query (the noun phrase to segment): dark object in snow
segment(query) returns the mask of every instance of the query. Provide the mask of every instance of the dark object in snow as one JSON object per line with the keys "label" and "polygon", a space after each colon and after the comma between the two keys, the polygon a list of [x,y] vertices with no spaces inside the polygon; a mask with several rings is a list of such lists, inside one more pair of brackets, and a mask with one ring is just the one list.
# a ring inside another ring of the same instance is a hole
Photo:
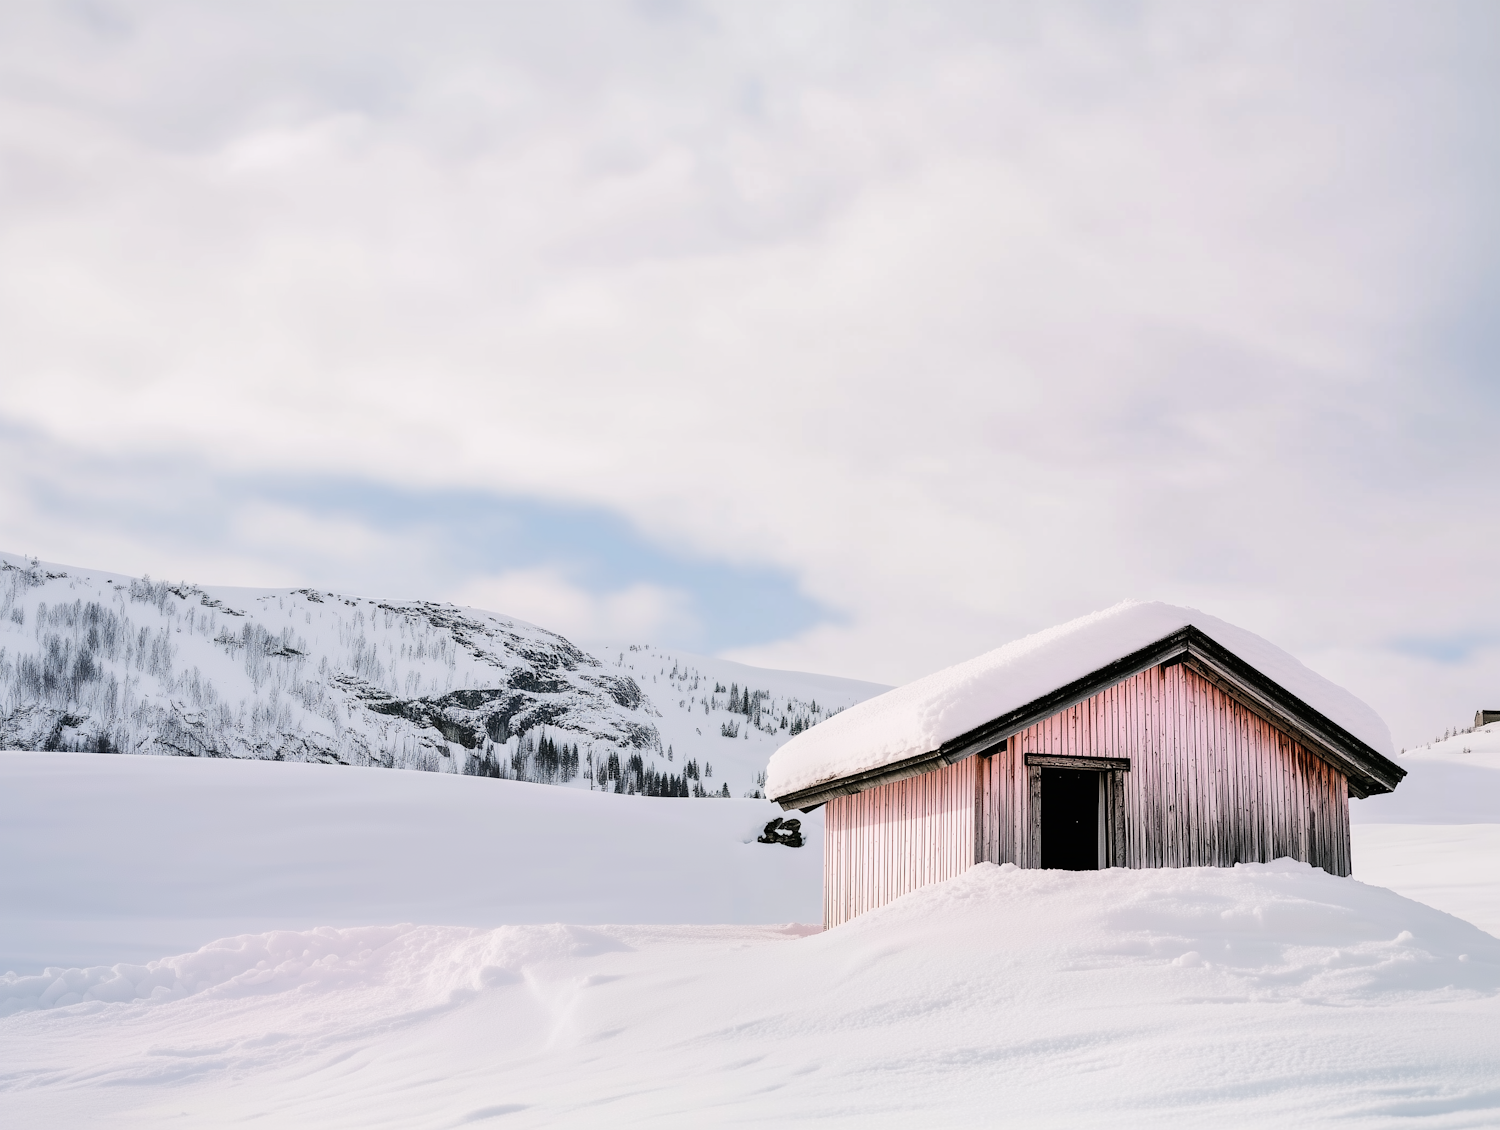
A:
{"label": "dark object in snow", "polygon": [[803,838],[800,831],[800,819],[791,819],[775,818],[766,824],[762,835],[756,839],[758,843],[781,844],[785,846],[796,848],[803,846]]}
{"label": "dark object in snow", "polygon": [[1476,712],[1474,728],[1478,729],[1484,726],[1495,722],[1500,721],[1500,710],[1480,710]]}

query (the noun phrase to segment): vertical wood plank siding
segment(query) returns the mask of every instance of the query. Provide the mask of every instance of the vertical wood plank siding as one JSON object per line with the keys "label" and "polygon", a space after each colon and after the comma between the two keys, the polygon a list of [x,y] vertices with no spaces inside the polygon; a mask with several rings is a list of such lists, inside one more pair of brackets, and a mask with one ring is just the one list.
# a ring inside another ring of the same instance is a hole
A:
{"label": "vertical wood plank siding", "polygon": [[1351,873],[1346,779],[1340,772],[1180,664],[1139,674],[1010,738],[1005,751],[980,760],[977,783],[979,822],[976,838],[979,859],[1039,867],[1032,835],[1031,801],[1024,755],[1129,757],[1132,770],[1122,774],[1125,819],[1124,844],[1117,862],[1126,867],[1224,866],[1290,857],[1343,876]]}
{"label": "vertical wood plank siding", "polygon": [[961,874],[976,861],[976,758],[970,758],[952,766],[856,794],[833,799],[825,806],[824,925],[829,928],[922,886]]}
{"label": "vertical wood plank siding", "polygon": [[830,928],[925,884],[956,876],[978,859],[1038,868],[1040,845],[1032,815],[1034,800],[1025,754],[1130,758],[1131,770],[1113,776],[1123,793],[1123,836],[1112,828],[1116,864],[1131,867],[1223,866],[1291,857],[1338,875],[1351,874],[1347,781],[1339,771],[1181,665],[1138,674],[1009,738],[1004,751],[828,802],[825,820],[824,921]]}

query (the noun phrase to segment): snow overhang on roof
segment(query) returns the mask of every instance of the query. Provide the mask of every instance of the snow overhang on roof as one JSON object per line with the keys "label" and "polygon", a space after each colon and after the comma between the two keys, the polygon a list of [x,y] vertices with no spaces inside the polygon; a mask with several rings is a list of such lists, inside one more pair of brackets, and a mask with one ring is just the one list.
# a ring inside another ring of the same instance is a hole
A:
{"label": "snow overhang on roof", "polygon": [[1167,661],[1180,661],[1345,773],[1354,796],[1392,791],[1406,773],[1389,758],[1394,751],[1388,727],[1368,705],[1260,637],[1199,611],[1158,603],[1127,602],[1032,635],[859,704],[806,731],[782,746],[770,759],[765,792],[785,808],[810,808],[834,798],[934,770],[994,747],[1010,736],[1135,674]]}

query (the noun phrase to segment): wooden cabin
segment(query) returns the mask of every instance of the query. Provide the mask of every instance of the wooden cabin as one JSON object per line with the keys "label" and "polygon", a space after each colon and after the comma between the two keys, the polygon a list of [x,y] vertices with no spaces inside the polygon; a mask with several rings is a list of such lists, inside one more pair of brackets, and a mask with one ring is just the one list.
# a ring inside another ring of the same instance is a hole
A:
{"label": "wooden cabin", "polygon": [[1064,869],[1221,866],[1291,857],[1343,877],[1351,873],[1348,798],[1392,791],[1405,774],[1390,758],[1390,733],[1371,708],[1258,637],[1201,613],[1159,604],[1129,603],[1016,643],[858,705],[805,732],[778,750],[768,770],[767,793],[787,809],[825,806],[824,923],[829,928],[929,883],[956,876],[978,861]]}

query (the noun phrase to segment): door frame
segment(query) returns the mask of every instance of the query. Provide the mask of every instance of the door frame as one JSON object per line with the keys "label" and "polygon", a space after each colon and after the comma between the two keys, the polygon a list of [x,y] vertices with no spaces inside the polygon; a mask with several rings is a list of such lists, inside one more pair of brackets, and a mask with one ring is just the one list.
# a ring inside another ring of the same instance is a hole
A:
{"label": "door frame", "polygon": [[1100,774],[1103,793],[1101,800],[1101,814],[1104,826],[1103,849],[1103,867],[1126,866],[1126,834],[1124,792],[1124,774],[1130,770],[1130,758],[1063,756],[1028,753],[1023,756],[1028,775],[1029,811],[1029,859],[1031,867],[1039,868],[1041,864],[1042,820],[1042,768],[1061,768],[1094,771]]}

